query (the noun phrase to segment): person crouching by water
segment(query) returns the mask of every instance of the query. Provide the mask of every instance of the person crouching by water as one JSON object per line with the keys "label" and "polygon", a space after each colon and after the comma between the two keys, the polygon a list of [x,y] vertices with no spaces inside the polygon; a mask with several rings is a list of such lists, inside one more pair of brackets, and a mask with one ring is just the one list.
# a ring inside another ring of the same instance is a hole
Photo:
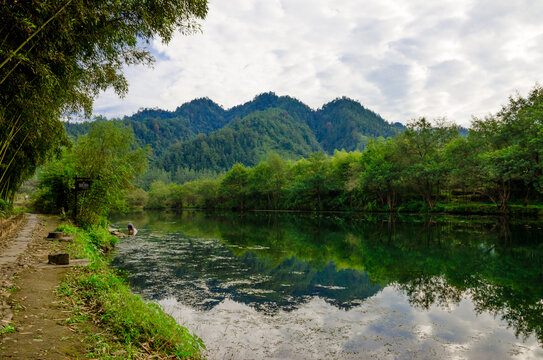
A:
{"label": "person crouching by water", "polygon": [[128,226],[128,234],[134,236],[137,234],[137,230],[132,223],[129,223]]}

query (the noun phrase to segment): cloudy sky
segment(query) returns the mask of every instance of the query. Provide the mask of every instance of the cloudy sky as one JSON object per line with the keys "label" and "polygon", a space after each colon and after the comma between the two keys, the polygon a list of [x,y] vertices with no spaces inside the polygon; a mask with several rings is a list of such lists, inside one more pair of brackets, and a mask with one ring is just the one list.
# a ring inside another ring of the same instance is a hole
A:
{"label": "cloudy sky", "polygon": [[442,0],[438,1],[416,0],[395,1],[389,0],[209,0],[209,15],[202,23],[203,34],[189,36],[177,36],[167,46],[156,40],[151,46],[157,60],[153,68],[129,67],[126,71],[131,90],[123,100],[110,92],[103,93],[95,102],[95,113],[110,117],[132,114],[142,107],[157,107],[172,110],[183,103],[199,97],[208,97],[226,108],[251,100],[257,94],[269,91],[298,98],[315,110],[336,97],[346,96],[357,100],[390,121],[406,122],[417,116],[444,117],[463,125],[469,125],[472,115],[480,117],[498,110],[516,90],[523,96],[538,82],[543,82],[543,2],[528,0]]}

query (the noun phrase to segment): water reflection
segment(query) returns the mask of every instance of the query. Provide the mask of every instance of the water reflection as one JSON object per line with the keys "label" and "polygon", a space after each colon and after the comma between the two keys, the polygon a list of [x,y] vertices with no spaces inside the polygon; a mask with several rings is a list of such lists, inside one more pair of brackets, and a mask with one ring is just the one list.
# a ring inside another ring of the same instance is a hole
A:
{"label": "water reflection", "polygon": [[[257,213],[241,216],[229,213],[184,212],[183,214],[146,213],[113,220],[122,227],[130,220],[142,230],[135,239],[120,244],[114,265],[131,273],[130,280],[136,290],[148,298],[158,300],[165,306],[184,310],[180,316],[195,319],[194,325],[207,333],[209,338],[222,332],[210,324],[224,323],[234,325],[212,312],[230,313],[233,304],[244,304],[237,314],[262,327],[279,327],[282,339],[270,354],[260,353],[264,357],[295,358],[299,355],[293,342],[299,341],[322,352],[336,342],[342,346],[331,357],[359,356],[361,349],[374,350],[377,357],[386,355],[383,349],[389,344],[390,354],[415,354],[419,357],[462,352],[462,346],[470,348],[468,358],[485,353],[481,347],[487,347],[485,358],[496,353],[487,348],[507,349],[505,358],[541,354],[540,344],[543,340],[543,272],[542,259],[543,247],[541,223],[534,219],[510,220],[504,218],[400,217],[379,216],[351,217],[336,215]],[[285,329],[294,325],[285,320],[282,328],[279,319],[305,318],[307,337],[311,337],[310,314],[317,306],[325,318],[325,323],[340,337],[325,342],[321,335],[305,342]],[[334,308],[369,325],[363,329],[346,319]],[[472,333],[478,327],[493,334],[493,339]],[[245,338],[255,349],[263,345]],[[496,341],[508,344],[498,346]]]}

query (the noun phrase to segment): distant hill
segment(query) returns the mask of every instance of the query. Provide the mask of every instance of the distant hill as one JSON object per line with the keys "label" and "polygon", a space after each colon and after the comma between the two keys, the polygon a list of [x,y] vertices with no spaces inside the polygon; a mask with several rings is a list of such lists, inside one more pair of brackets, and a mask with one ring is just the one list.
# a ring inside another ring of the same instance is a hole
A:
{"label": "distant hill", "polygon": [[227,118],[231,121],[235,121],[244,117],[256,111],[261,111],[272,108],[282,109],[288,112],[291,117],[304,123],[310,126],[316,113],[309,107],[297,99],[287,96],[277,96],[274,92],[269,92],[258,95],[252,100],[241,105],[236,106],[227,111]]}
{"label": "distant hill", "polygon": [[359,150],[363,150],[370,138],[385,137],[394,137],[403,127],[401,124],[397,125],[393,125],[387,122],[376,113],[363,107],[359,102],[344,97],[328,103],[316,112],[313,123],[309,124],[323,148],[327,152],[331,154],[337,149],[339,150],[343,149],[347,151]]}
{"label": "distant hill", "polygon": [[[315,151],[324,151],[332,155],[335,150],[363,150],[369,138],[394,136],[403,129],[403,125],[389,123],[372,111],[365,108],[357,101],[343,97],[332,101],[316,111],[294,98],[287,96],[278,96],[272,92],[257,95],[253,100],[226,110],[208,98],[200,98],[184,104],[173,111],[157,109],[144,109],[131,116],[113,120],[122,122],[133,129],[138,142],[142,145],[150,145],[154,153],[154,165],[170,171],[180,168],[220,170],[229,168],[234,162],[240,162],[246,165],[255,165],[262,156],[271,151],[290,157],[306,156]],[[66,129],[69,136],[75,137],[86,132],[90,123],[66,123]]]}
{"label": "distant hill", "polygon": [[277,153],[283,157],[294,159],[308,156],[314,152],[323,150],[308,126],[293,118],[284,110],[272,108],[262,111],[255,111],[245,117],[230,124],[208,135],[202,134],[193,139],[176,144],[170,147],[158,161],[157,165],[167,171],[175,171],[178,167],[198,171],[210,169],[217,171],[226,171],[237,162],[250,166],[254,166],[268,154],[272,152]]}
{"label": "distant hill", "polygon": [[[176,143],[194,138],[199,134],[208,134],[223,127],[227,124],[226,111],[221,107],[209,99],[205,98],[200,98],[184,104],[174,111],[170,111],[158,109],[144,109],[130,116],[126,116],[122,119],[116,119],[110,120],[121,122],[133,129],[136,139],[141,146],[150,145],[157,158],[170,146]],[[65,123],[66,130],[68,135],[73,138],[85,133],[88,129],[90,122],[83,122],[79,123]]]}

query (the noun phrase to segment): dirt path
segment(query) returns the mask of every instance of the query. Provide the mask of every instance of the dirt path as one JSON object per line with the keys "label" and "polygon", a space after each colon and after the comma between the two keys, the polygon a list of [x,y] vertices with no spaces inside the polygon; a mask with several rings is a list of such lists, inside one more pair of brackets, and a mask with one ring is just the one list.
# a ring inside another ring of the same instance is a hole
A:
{"label": "dirt path", "polygon": [[36,229],[38,225],[39,219],[38,215],[34,214],[26,214],[24,224],[22,228],[17,231],[15,238],[10,239],[6,245],[6,247],[2,253],[0,253],[0,267],[16,262],[18,256],[23,253],[26,249],[28,245],[33,239],[33,233]]}
{"label": "dirt path", "polygon": [[45,218],[39,215],[27,214],[26,219],[15,235],[1,248],[5,249],[0,254],[0,316],[1,325],[10,323],[16,331],[0,335],[0,359],[65,359],[82,358],[86,348],[76,327],[64,324],[69,315],[55,299],[55,289],[68,270],[67,268],[42,265],[47,261],[47,254],[61,251],[63,243],[45,240],[46,235],[56,227],[58,220],[51,217]]}

